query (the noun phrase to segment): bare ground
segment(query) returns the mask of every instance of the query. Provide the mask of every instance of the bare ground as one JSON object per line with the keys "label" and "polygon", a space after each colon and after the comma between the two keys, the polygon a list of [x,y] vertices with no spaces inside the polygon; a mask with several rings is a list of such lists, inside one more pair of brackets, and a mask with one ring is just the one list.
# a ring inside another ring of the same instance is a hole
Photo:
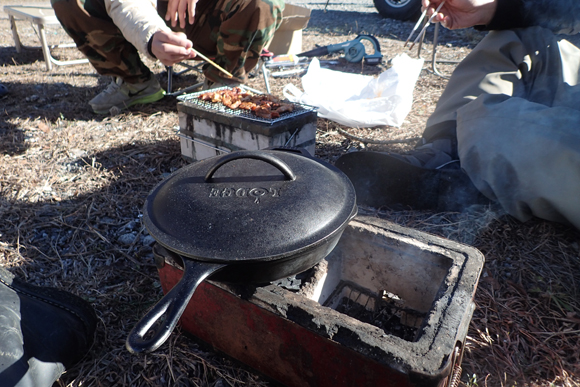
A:
{"label": "bare ground", "polygon": [[[131,355],[124,347],[125,336],[147,309],[161,297],[160,283],[151,258],[151,242],[140,222],[143,201],[150,189],[166,175],[187,164],[182,160],[176,130],[178,126],[175,98],[168,97],[154,105],[135,107],[116,116],[95,116],[85,103],[105,87],[110,80],[97,74],[89,65],[58,67],[47,73],[40,48],[29,48],[20,53],[15,52],[6,15],[0,13],[0,80],[11,92],[0,100],[0,263],[31,283],[61,288],[91,301],[99,318],[96,343],[89,355],[56,383],[61,386],[159,386],[163,385],[228,386],[275,386],[273,382],[176,331],[164,346],[151,355]],[[405,226],[475,246],[485,254],[486,262],[475,299],[477,307],[469,329],[461,386],[580,386],[580,239],[577,229],[535,219],[522,224],[492,208],[484,207],[461,213],[374,210],[374,214]],[[350,128],[319,118],[315,155],[332,162],[350,148],[401,151],[409,149],[420,134],[447,81],[433,73],[428,61],[415,89],[412,110],[402,127]],[[337,70],[376,75],[388,67],[388,60],[404,50],[403,43],[414,24],[382,19],[375,13],[344,10],[337,4],[324,13],[324,3],[315,4],[311,24],[304,32],[304,48],[342,42],[364,32],[378,36],[385,61],[378,67],[341,63]],[[465,56],[483,35],[474,31],[443,32],[440,58],[457,60]],[[28,23],[20,22],[20,37],[26,46],[39,47],[35,29]],[[271,79],[273,94],[281,94],[282,87],[290,82],[300,87],[300,78]],[[189,86],[198,80],[192,72],[175,78],[174,88]],[[49,27],[47,33],[52,44],[68,40],[58,27]],[[80,57],[75,49],[55,49],[58,59]],[[167,80],[162,65],[149,63],[163,84]],[[428,33],[422,56],[430,60],[431,37]],[[439,70],[446,76],[452,72],[454,64],[438,64]],[[249,82],[252,87],[265,90],[260,75]]]}

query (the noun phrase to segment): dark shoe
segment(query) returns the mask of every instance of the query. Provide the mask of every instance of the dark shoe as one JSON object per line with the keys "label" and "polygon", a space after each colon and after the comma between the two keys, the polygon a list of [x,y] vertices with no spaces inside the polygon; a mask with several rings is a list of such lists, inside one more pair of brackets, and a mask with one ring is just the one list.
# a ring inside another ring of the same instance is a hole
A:
{"label": "dark shoe", "polygon": [[[445,161],[440,169],[429,169],[412,164],[421,162],[425,155],[420,153],[418,158],[411,153],[407,155],[393,155],[384,153],[359,151],[346,154],[342,156],[334,164],[347,175],[354,185],[359,205],[378,208],[387,207],[394,209],[434,210],[442,212],[453,211],[461,211],[474,204],[490,204],[491,202],[477,190],[467,175],[460,169],[455,168],[459,163],[452,160]],[[407,160],[413,156],[414,160]]]}
{"label": "dark shoe", "polygon": [[460,169],[460,165],[458,156],[456,139],[447,137],[448,138],[440,138],[427,143],[422,144],[406,154],[391,154],[391,156],[399,158],[406,161],[412,165],[428,169]]}
{"label": "dark shoe", "polygon": [[87,302],[70,293],[56,289],[29,285],[17,279],[8,271],[0,267],[0,387],[51,387],[64,371],[70,368],[84,357],[93,343],[97,320],[94,310]]}
{"label": "dark shoe", "polygon": [[2,97],[7,94],[8,94],[8,89],[2,84],[0,84],[0,97]]}

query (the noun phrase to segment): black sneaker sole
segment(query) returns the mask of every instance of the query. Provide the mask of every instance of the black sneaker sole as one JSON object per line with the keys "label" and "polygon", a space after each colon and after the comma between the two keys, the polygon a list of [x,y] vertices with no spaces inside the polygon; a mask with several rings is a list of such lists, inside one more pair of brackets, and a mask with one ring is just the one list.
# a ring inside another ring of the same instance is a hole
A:
{"label": "black sneaker sole", "polygon": [[456,169],[442,169],[438,170],[421,168],[410,164],[396,157],[383,153],[362,151],[349,153],[340,157],[334,165],[344,172],[353,183],[359,205],[377,208],[386,207],[396,210],[431,210],[443,212],[454,211],[461,211],[472,205],[490,204],[492,202],[477,190],[469,178],[463,171]]}
{"label": "black sneaker sole", "polygon": [[0,267],[0,283],[14,290],[16,293],[44,302],[69,313],[77,317],[82,323],[88,337],[93,336],[95,332],[98,320],[95,311],[89,303],[81,298],[71,293],[50,287],[42,287],[31,285],[18,279],[10,272],[2,267]]}

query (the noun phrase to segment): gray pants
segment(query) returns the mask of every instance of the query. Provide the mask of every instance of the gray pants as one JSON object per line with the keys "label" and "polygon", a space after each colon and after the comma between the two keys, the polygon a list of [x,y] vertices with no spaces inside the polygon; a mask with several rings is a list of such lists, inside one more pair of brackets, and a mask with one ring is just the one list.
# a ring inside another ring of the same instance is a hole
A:
{"label": "gray pants", "polygon": [[534,216],[549,220],[572,224],[580,230],[580,66],[580,49],[545,28],[534,27],[524,29],[490,32],[470,54],[456,68],[427,126],[444,126],[448,122],[456,122],[458,152],[462,167],[479,190],[490,198],[498,201],[507,212],[523,222]]}

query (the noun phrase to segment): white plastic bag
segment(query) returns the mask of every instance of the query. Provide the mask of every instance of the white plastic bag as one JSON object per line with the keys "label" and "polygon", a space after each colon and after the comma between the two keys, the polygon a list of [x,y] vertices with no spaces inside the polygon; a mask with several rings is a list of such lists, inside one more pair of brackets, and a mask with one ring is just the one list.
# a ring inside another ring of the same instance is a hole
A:
{"label": "white plastic bag", "polygon": [[392,59],[393,66],[377,77],[353,74],[320,68],[320,62],[315,58],[311,61],[307,72],[302,79],[303,92],[291,84],[285,86],[283,92],[285,97],[290,101],[318,107],[318,116],[352,127],[371,127],[385,125],[399,127],[411,109],[414,88],[423,65],[423,59],[413,59],[404,53]]}

